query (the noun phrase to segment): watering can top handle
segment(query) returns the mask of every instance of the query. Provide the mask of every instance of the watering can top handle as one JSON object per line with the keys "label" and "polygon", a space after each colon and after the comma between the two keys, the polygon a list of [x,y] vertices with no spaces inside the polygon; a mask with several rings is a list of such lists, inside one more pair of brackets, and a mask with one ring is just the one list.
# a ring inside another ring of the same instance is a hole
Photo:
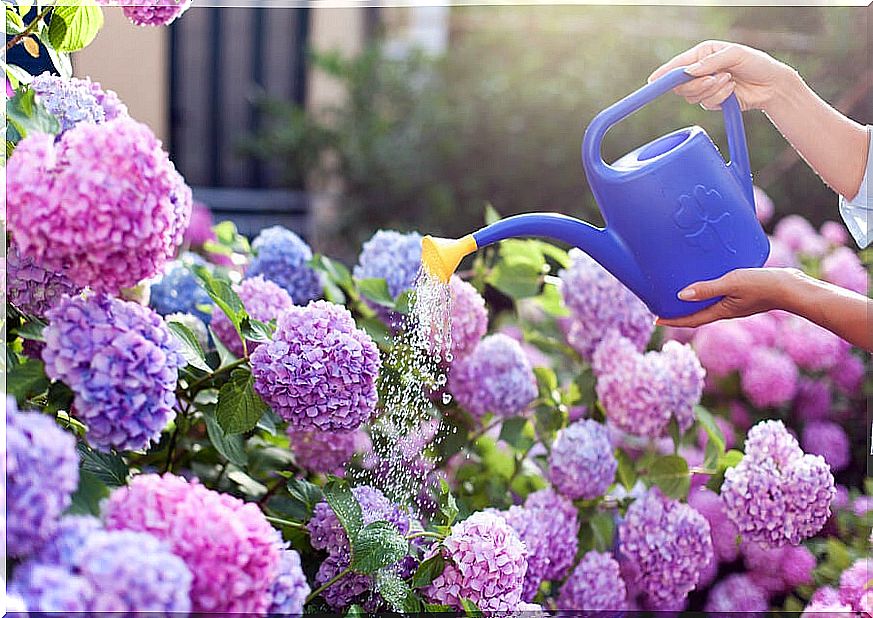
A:
{"label": "watering can top handle", "polygon": [[[672,70],[660,78],[642,87],[599,113],[592,121],[586,130],[583,140],[582,149],[583,164],[587,172],[601,174],[608,173],[609,166],[603,161],[601,153],[601,143],[607,131],[614,125],[652,101],[676,87],[695,78],[685,72],[685,66]],[[743,186],[750,203],[754,203],[749,157],[741,111],[735,95],[731,94],[721,105],[725,121],[730,157],[730,167]]]}

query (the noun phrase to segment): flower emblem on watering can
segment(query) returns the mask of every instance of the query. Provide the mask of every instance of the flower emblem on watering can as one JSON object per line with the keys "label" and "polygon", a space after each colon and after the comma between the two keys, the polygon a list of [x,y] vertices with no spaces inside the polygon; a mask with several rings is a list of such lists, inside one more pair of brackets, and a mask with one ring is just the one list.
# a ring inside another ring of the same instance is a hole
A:
{"label": "flower emblem on watering can", "polygon": [[724,206],[721,194],[714,189],[707,189],[702,185],[696,185],[693,190],[692,195],[682,194],[679,199],[679,206],[673,214],[673,219],[679,228],[683,230],[686,241],[691,245],[700,247],[708,251],[714,249],[719,245],[728,252],[735,254],[733,222],[730,214]]}

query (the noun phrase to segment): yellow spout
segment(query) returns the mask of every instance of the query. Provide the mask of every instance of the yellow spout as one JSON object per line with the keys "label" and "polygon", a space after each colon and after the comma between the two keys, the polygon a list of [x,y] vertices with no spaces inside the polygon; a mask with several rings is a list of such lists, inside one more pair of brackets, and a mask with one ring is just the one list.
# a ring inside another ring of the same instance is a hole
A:
{"label": "yellow spout", "polygon": [[434,237],[427,235],[422,240],[422,263],[427,272],[437,277],[443,282],[447,282],[465,256],[479,249],[472,234],[459,239],[450,239]]}

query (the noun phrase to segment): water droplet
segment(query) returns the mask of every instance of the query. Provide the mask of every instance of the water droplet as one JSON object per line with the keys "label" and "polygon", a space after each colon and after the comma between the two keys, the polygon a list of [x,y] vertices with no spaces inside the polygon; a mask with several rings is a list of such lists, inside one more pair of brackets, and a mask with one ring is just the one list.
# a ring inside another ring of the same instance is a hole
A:
{"label": "water droplet", "polygon": [[452,396],[451,394],[446,392],[447,393],[443,393],[442,400],[442,404],[446,405],[450,404],[452,400]]}

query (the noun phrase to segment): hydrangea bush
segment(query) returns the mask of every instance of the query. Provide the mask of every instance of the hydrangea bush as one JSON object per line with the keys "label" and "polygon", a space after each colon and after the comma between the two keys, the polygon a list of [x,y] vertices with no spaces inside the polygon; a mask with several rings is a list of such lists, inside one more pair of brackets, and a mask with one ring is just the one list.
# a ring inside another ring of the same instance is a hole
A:
{"label": "hydrangea bush", "polygon": [[[704,610],[723,614],[771,609],[870,613],[873,599],[869,583],[873,482],[864,476],[863,416],[867,355],[803,320],[776,312],[685,331],[657,328],[647,308],[591,258],[536,240],[514,240],[482,253],[448,285],[448,306],[430,309],[450,322],[451,355],[429,360],[432,332],[424,335],[417,362],[403,329],[412,329],[420,234],[379,231],[364,245],[355,269],[316,253],[289,229],[267,228],[251,245],[226,221],[211,230],[201,209],[190,230],[191,193],[148,128],[132,119],[114,94],[85,79],[27,76],[9,64],[8,186],[6,459],[9,606],[27,612],[128,612],[269,614],[460,611],[495,616],[555,611]],[[771,258],[867,293],[866,265],[833,223],[816,230],[803,219],[787,217],[775,224]],[[21,25],[16,6],[7,6],[7,32],[32,32],[45,44],[74,50],[92,39],[100,8],[84,3]],[[165,24],[179,16],[188,3],[170,0],[145,6],[115,1],[136,24]],[[83,18],[62,42],[50,24]],[[417,488],[411,501],[394,491],[400,486]],[[423,392],[423,376],[445,371]],[[773,204],[758,190],[758,204]]]}

